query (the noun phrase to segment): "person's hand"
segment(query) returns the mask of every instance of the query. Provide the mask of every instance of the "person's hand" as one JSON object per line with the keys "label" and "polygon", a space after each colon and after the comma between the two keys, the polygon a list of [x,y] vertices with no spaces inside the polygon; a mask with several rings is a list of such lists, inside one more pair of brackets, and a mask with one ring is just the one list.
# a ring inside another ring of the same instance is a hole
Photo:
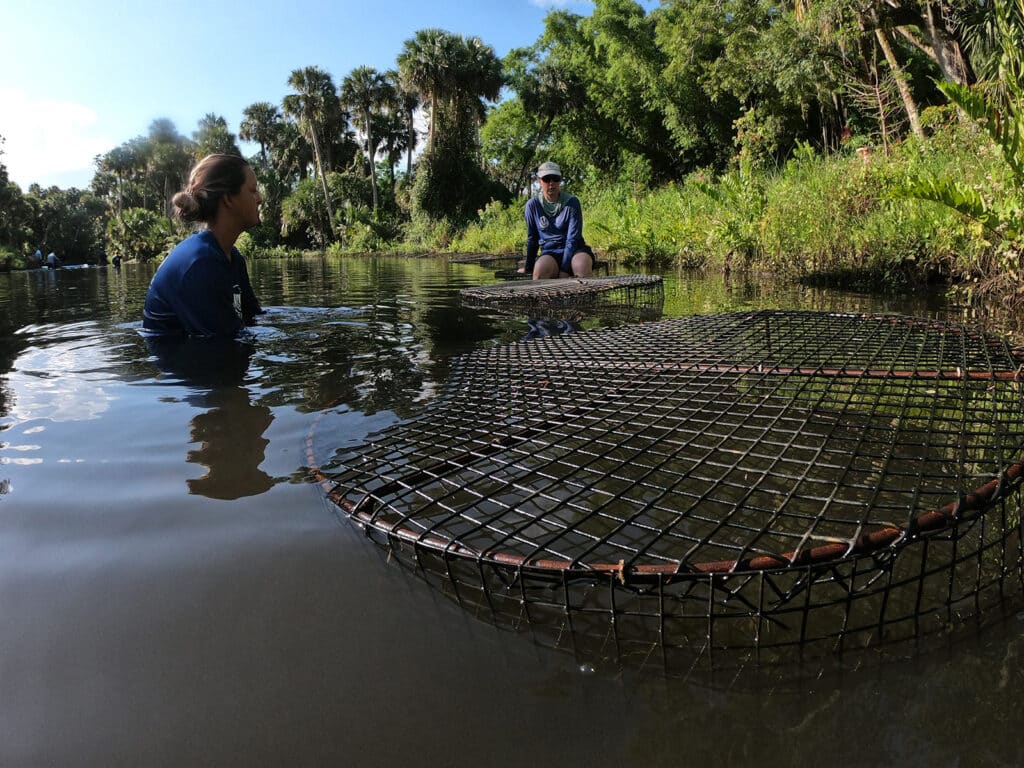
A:
{"label": "person's hand", "polygon": [[517,273],[521,274],[525,274],[525,267],[520,267],[517,269]]}

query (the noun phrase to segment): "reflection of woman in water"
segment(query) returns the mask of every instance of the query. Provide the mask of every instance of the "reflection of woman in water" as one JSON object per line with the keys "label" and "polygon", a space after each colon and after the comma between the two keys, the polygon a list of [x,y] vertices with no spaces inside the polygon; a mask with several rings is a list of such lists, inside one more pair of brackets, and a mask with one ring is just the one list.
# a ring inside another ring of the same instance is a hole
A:
{"label": "reflection of woman in water", "polygon": [[527,322],[529,329],[521,340],[526,341],[531,339],[568,334],[580,330],[579,324],[573,320],[567,319],[539,318],[529,318]]}
{"label": "reflection of woman in water", "polygon": [[269,407],[252,403],[248,390],[240,386],[213,389],[203,396],[189,399],[210,409],[194,417],[190,424],[192,442],[201,444],[199,448],[189,451],[187,455],[188,462],[205,466],[208,470],[201,477],[187,480],[190,493],[217,499],[233,499],[261,494],[273,486],[275,480],[258,468],[265,458],[265,450],[270,441],[262,436],[274,419]]}
{"label": "reflection of woman in water", "polygon": [[219,499],[232,499],[260,494],[269,489],[276,481],[258,468],[264,460],[268,440],[262,436],[274,419],[270,407],[252,402],[244,381],[253,349],[252,345],[229,339],[199,339],[164,337],[147,337],[146,342],[155,362],[166,379],[188,391],[187,402],[204,410],[190,421],[191,442],[200,444],[198,448],[188,451],[187,461],[208,468],[200,478],[186,480],[191,493]]}
{"label": "reflection of woman in water", "polygon": [[151,281],[144,305],[143,325],[147,332],[157,335],[233,337],[261,311],[250,282],[244,259],[233,244],[244,230],[259,224],[259,205],[261,200],[254,172],[244,159],[233,155],[213,154],[202,159],[193,170],[186,188],[174,196],[173,201],[177,216],[184,221],[205,224],[205,228],[179,244],[165,259]]}

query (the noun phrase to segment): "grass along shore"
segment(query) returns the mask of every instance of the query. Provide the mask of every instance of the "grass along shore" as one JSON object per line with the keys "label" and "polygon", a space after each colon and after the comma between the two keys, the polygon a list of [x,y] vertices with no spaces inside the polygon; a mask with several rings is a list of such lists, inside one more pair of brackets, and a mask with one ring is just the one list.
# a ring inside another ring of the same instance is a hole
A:
{"label": "grass along shore", "polygon": [[[1022,305],[1018,244],[989,231],[980,224],[938,204],[901,197],[899,190],[914,178],[947,176],[969,185],[998,206],[1020,210],[1021,201],[998,150],[975,125],[959,121],[951,110],[932,110],[932,136],[926,141],[907,140],[885,152],[863,144],[826,157],[800,146],[785,166],[767,171],[754,169],[740,157],[732,171],[715,178],[697,172],[680,184],[640,191],[625,183],[568,189],[582,199],[586,239],[600,252],[611,253],[632,268],[671,266],[749,269],[814,280],[852,282],[866,287],[903,289],[925,282],[945,282],[969,294],[1015,307]],[[526,244],[521,199],[507,206],[495,203],[480,212],[479,220],[454,236],[450,242],[432,244],[440,250],[464,252],[521,252]]]}

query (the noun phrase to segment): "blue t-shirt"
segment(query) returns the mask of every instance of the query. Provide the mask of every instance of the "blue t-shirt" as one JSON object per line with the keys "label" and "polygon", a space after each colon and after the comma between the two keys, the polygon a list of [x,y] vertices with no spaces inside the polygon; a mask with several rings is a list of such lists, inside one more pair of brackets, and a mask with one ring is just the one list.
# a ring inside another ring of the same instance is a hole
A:
{"label": "blue t-shirt", "polygon": [[148,289],[143,312],[143,328],[151,334],[174,336],[234,337],[251,317],[261,311],[252,289],[244,259],[236,248],[232,248],[230,261],[224,253],[212,232],[203,230],[182,242],[166,257],[154,276]]}
{"label": "blue t-shirt", "polygon": [[525,216],[527,228],[527,239],[525,271],[531,272],[538,253],[553,255],[559,263],[562,271],[571,272],[572,256],[585,247],[582,231],[583,221],[581,207],[579,201],[575,196],[562,192],[560,197],[561,207],[553,217],[547,215],[539,196],[532,197],[527,203],[525,209]]}

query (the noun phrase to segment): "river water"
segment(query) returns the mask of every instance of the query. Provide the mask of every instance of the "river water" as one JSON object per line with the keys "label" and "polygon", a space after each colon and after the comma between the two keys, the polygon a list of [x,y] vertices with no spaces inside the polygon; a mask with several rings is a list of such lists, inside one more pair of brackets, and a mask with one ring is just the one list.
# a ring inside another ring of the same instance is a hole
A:
{"label": "river water", "polygon": [[[524,319],[462,307],[457,289],[494,280],[491,270],[442,258],[308,258],[252,263],[253,282],[268,311],[255,331],[254,347],[210,361],[156,355],[137,332],[152,265],[0,274],[0,766],[306,766],[721,765],[964,766],[1024,764],[1018,729],[1024,700],[1022,614],[911,652],[812,673],[737,669],[725,675],[673,674],[575,655],[479,619],[394,564],[331,509],[307,467],[418,410],[444,385],[452,357],[490,344],[515,342],[529,330]],[[779,284],[768,279],[666,273],[664,316],[761,308],[856,310],[961,319],[967,314],[940,294],[880,296]]]}

